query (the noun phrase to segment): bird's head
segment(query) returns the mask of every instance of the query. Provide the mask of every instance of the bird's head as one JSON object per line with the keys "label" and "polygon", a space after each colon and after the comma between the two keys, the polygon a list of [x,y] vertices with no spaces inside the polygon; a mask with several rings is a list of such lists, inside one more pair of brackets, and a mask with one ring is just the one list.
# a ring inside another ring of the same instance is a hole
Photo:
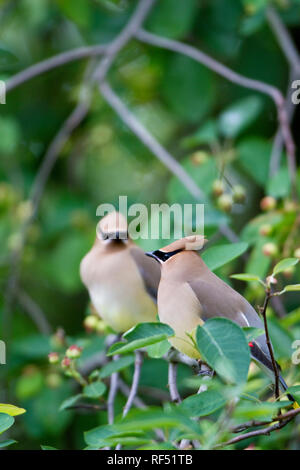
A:
{"label": "bird's head", "polygon": [[151,252],[147,252],[146,255],[151,257],[157,260],[161,264],[165,263],[179,253],[193,251],[198,251],[202,250],[204,246],[207,241],[204,236],[200,235],[191,235],[193,236],[188,236],[179,240],[174,241],[174,242],[158,250]]}
{"label": "bird's head", "polygon": [[128,226],[126,218],[120,213],[116,211],[112,211],[101,219],[97,226],[97,237],[102,241],[106,241],[117,240],[125,242],[128,240]]}

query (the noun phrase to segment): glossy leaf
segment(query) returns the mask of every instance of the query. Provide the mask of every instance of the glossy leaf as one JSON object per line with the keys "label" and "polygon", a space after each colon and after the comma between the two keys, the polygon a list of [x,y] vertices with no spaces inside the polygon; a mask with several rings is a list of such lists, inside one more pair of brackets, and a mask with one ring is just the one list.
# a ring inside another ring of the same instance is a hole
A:
{"label": "glossy leaf", "polygon": [[213,247],[207,249],[201,256],[203,260],[209,268],[213,271],[240,256],[248,249],[248,244],[244,242],[239,243],[229,244],[224,245],[220,245]]}
{"label": "glossy leaf", "polygon": [[229,382],[239,384],[246,382],[247,378],[250,361],[250,353],[248,344],[244,333],[240,327],[235,323],[225,318],[215,318],[207,320],[203,326],[197,328],[196,333],[196,340],[198,349],[202,358],[224,379]]}

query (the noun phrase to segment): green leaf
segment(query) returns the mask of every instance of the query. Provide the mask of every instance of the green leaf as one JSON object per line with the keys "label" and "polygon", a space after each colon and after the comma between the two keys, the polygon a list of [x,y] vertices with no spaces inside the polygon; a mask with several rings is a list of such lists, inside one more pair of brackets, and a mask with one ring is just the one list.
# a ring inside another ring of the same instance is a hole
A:
{"label": "green leaf", "polygon": [[131,329],[122,336],[129,342],[125,343],[121,342],[115,344],[111,346],[107,354],[109,356],[116,354],[124,354],[146,346],[148,346],[164,340],[169,337],[174,335],[174,331],[169,326],[162,323],[156,322],[150,322],[148,323],[141,323],[137,325]]}
{"label": "green leaf", "polygon": [[265,140],[261,138],[255,137],[249,137],[244,139],[239,143],[237,147],[238,155],[238,160],[241,165],[248,173],[253,178],[256,183],[264,187],[267,180],[268,182],[269,167],[269,163],[272,147],[272,143]]}
{"label": "green leaf", "polygon": [[221,408],[226,404],[226,400],[222,394],[217,391],[213,390],[208,390],[196,395],[193,395],[185,399],[179,406],[188,412],[191,417],[197,417],[206,416],[212,413]]}
{"label": "green leaf", "polygon": [[225,137],[234,138],[236,137],[252,123],[256,119],[260,112],[262,108],[262,100],[257,96],[249,96],[238,101],[233,104],[222,112],[219,118],[219,127],[220,131]]}
{"label": "green leaf", "polygon": [[0,442],[0,449],[7,447],[13,444],[17,443],[17,441],[10,439]]}
{"label": "green leaf", "polygon": [[255,419],[256,420],[271,420],[276,413],[279,408],[284,408],[282,407],[287,406],[292,402],[267,402],[259,403],[247,401],[248,402],[242,402],[238,405],[233,414],[236,419],[240,419],[244,421]]}
{"label": "green leaf", "polygon": [[248,344],[244,333],[240,327],[235,323],[225,318],[214,318],[207,320],[203,326],[198,326],[196,332],[196,340],[198,349],[202,358],[223,378],[227,381],[238,384],[246,382],[247,378],[250,361],[250,353]]}
{"label": "green leaf", "polygon": [[171,344],[167,341],[169,340],[164,340],[160,342],[149,346],[147,348],[147,352],[150,358],[160,358],[164,356],[169,350],[171,346]]}
{"label": "green leaf", "polygon": [[296,258],[287,258],[280,261],[280,262],[276,264],[273,270],[272,276],[274,276],[287,269],[292,266],[296,265],[297,264],[299,260]]}
{"label": "green leaf", "polygon": [[262,329],[253,327],[243,327],[243,330],[246,336],[246,339],[248,343],[252,341],[258,337],[264,334],[266,332]]}
{"label": "green leaf", "polygon": [[83,390],[83,394],[85,397],[92,398],[97,398],[101,396],[105,393],[106,389],[106,387],[104,383],[100,381],[95,381],[97,382],[93,382],[90,384],[85,386]]}
{"label": "green leaf", "polygon": [[208,120],[193,134],[184,138],[182,141],[182,147],[188,149],[199,145],[208,144],[217,141],[218,137],[217,126],[215,122],[216,121]]}
{"label": "green leaf", "polygon": [[72,396],[63,401],[59,408],[59,411],[62,411],[74,405],[83,395],[82,394],[78,394],[73,396]]}
{"label": "green leaf", "polygon": [[289,285],[285,286],[284,290],[283,288],[283,293],[285,292],[296,291],[300,291],[300,284],[296,284],[292,285]]}
{"label": "green leaf", "polygon": [[293,341],[293,337],[290,332],[284,329],[278,320],[274,318],[270,318],[268,321],[268,327],[270,335],[273,345],[276,356],[279,359],[283,358],[290,359],[293,353],[292,345]]}
{"label": "green leaf", "polygon": [[108,377],[112,374],[130,366],[130,365],[134,363],[134,359],[135,360],[133,355],[128,355],[112,361],[107,364],[103,367],[102,368],[99,375],[101,379]]}
{"label": "green leaf", "polygon": [[0,404],[0,413],[2,413],[7,414],[11,416],[15,416],[23,414],[27,411],[26,410],[22,408],[17,407],[13,405],[7,404]]}
{"label": "green leaf", "polygon": [[244,273],[246,274],[241,273],[243,274],[235,274],[230,276],[231,278],[247,282],[256,281],[261,281],[259,277],[253,274]]}
{"label": "green leaf", "polygon": [[202,65],[183,55],[177,54],[172,54],[166,64],[164,72],[161,91],[169,109],[177,116],[187,122],[193,123],[197,123],[211,111],[216,99],[216,94],[215,77],[212,72]]}
{"label": "green leaf", "polygon": [[142,431],[152,431],[157,428],[177,428],[186,432],[199,433],[199,427],[198,423],[194,421],[182,410],[178,407],[171,407],[164,409],[152,406],[142,410],[131,410],[125,418],[111,426],[100,426],[85,433],[85,440],[88,445],[97,448],[102,447],[106,445],[107,439],[116,436],[131,436],[133,432],[138,434]]}
{"label": "green leaf", "polygon": [[290,171],[286,168],[281,168],[275,175],[268,180],[266,191],[267,194],[276,198],[280,198],[285,197],[290,193],[291,183],[289,172]]}
{"label": "green leaf", "polygon": [[186,0],[183,2],[175,0],[165,0],[162,2],[158,2],[151,12],[147,21],[147,29],[156,34],[176,39],[180,38],[186,34],[190,29],[191,26],[195,19],[195,15],[197,7],[197,3],[196,0]]}
{"label": "green leaf", "polygon": [[239,243],[222,245],[220,245],[207,249],[202,255],[203,260],[209,268],[213,271],[243,254],[248,248],[248,244],[244,242]]}
{"label": "green leaf", "polygon": [[1,434],[11,427],[14,423],[15,421],[13,417],[7,414],[1,412],[0,415],[0,434]]}
{"label": "green leaf", "polygon": [[53,450],[59,450],[56,448],[51,446],[45,445],[41,445],[41,449],[44,450],[48,451]]}

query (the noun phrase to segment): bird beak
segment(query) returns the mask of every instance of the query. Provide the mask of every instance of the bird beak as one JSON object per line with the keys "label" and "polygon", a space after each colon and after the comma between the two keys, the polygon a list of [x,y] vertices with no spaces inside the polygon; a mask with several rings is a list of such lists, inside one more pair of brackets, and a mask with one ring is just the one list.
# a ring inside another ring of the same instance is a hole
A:
{"label": "bird beak", "polygon": [[159,258],[153,253],[155,252],[146,252],[145,254],[150,257],[154,258],[156,261],[160,262]]}

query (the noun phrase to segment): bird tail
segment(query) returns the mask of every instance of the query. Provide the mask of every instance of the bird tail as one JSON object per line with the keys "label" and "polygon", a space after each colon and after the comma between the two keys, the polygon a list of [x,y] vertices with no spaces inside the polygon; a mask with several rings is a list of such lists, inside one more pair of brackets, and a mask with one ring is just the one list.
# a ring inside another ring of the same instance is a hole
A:
{"label": "bird tail", "polygon": [[[266,373],[274,379],[274,374],[272,362],[270,358],[266,354],[257,342],[252,342],[248,345],[250,345],[251,353],[253,358]],[[278,369],[279,375],[279,384],[280,388],[284,393],[288,388],[288,387],[280,372],[280,367],[278,363],[276,363]],[[293,408],[295,409],[300,408],[298,403],[292,395],[288,393],[287,396],[289,400],[293,402]]]}

